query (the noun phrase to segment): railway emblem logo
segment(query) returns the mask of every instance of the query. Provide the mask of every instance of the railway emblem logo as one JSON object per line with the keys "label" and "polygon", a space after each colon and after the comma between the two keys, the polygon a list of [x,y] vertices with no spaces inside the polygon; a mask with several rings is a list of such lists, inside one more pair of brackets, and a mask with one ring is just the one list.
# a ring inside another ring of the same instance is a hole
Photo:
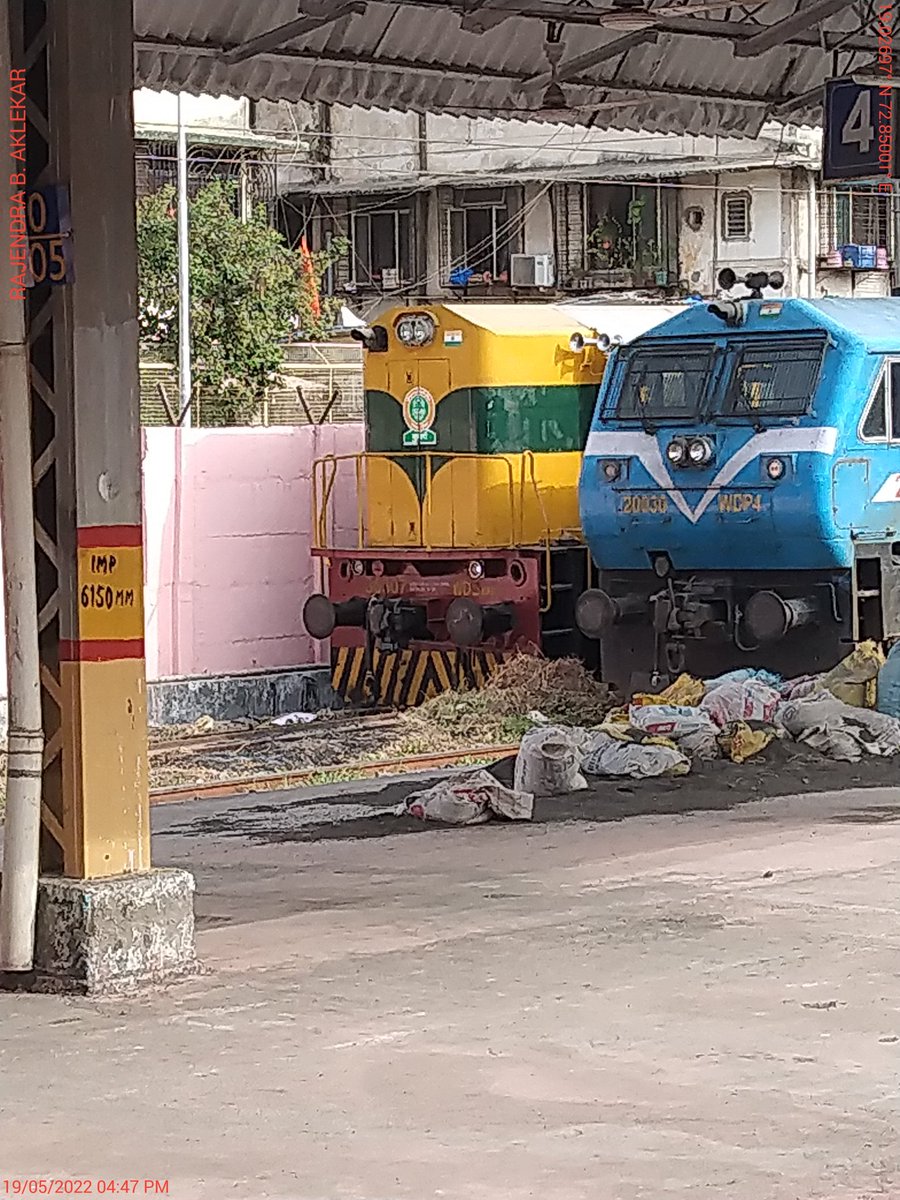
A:
{"label": "railway emblem logo", "polygon": [[417,386],[409,391],[404,398],[402,408],[407,429],[402,438],[403,448],[416,447],[430,447],[437,444],[437,435],[433,429],[436,412],[436,405],[433,397],[427,389]]}

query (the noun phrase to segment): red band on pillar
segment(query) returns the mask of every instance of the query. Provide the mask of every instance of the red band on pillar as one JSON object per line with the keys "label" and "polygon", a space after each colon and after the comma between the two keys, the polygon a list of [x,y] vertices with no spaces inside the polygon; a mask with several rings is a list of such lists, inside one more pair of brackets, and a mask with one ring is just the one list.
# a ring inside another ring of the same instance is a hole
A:
{"label": "red band on pillar", "polygon": [[142,525],[136,525],[117,525],[80,527],[77,532],[77,547],[87,549],[96,548],[142,546]]}
{"label": "red band on pillar", "polygon": [[77,641],[61,639],[59,645],[59,657],[61,662],[105,662],[129,659],[140,659],[144,657],[144,639],[95,640]]}

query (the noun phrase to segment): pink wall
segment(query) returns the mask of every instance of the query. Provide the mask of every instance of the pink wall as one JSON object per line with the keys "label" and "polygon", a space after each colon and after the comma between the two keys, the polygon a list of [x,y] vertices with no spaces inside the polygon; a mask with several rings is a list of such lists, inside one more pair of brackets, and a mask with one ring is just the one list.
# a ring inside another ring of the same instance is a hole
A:
{"label": "pink wall", "polygon": [[[315,561],[310,554],[312,513],[311,474],[313,459],[329,453],[355,453],[363,448],[363,427],[357,423],[310,427],[194,429],[147,428],[143,432],[147,677],[213,674],[288,667],[324,661],[323,646],[306,636],[300,619],[304,599],[315,589]],[[346,492],[337,497],[337,525],[355,526],[356,498]]]}

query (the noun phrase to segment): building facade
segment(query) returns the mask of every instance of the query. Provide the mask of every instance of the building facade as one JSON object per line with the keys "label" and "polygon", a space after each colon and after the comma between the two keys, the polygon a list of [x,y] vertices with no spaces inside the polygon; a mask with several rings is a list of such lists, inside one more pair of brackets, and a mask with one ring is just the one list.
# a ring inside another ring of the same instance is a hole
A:
{"label": "building facade", "polygon": [[[324,288],[363,314],[388,299],[548,297],[603,293],[648,295],[713,294],[723,267],[741,277],[750,271],[782,272],[785,293],[799,295],[887,295],[893,287],[898,198],[861,186],[823,187],[820,179],[821,139],[817,131],[771,126],[757,139],[652,135],[564,125],[401,113],[334,106],[185,98],[193,186],[208,178],[234,178],[247,202],[264,202],[292,244],[304,237],[313,251],[337,244],[342,248],[325,278]],[[136,94],[139,192],[174,179],[175,96],[144,92]],[[874,248],[862,258],[845,246]]]}

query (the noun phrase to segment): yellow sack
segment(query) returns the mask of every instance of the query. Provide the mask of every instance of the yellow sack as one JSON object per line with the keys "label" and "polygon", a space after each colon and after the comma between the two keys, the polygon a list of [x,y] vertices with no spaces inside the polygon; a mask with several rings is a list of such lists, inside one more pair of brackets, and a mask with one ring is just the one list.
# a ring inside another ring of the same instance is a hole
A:
{"label": "yellow sack", "polygon": [[857,707],[875,708],[878,674],[886,659],[880,646],[871,640],[859,644],[844,660],[822,677],[822,685],[841,701]]}
{"label": "yellow sack", "polygon": [[752,729],[746,721],[734,721],[728,723],[716,739],[724,755],[733,762],[739,764],[759,753],[772,741],[775,735],[774,729],[768,727],[764,728]]}
{"label": "yellow sack", "polygon": [[684,672],[661,693],[656,695],[643,693],[635,695],[631,703],[636,706],[649,705],[672,705],[696,707],[703,697],[705,689],[704,683]]}
{"label": "yellow sack", "polygon": [[618,718],[610,720],[611,713],[607,715],[607,721],[591,730],[592,733],[602,733],[607,735],[618,741],[629,742],[634,740],[632,731],[625,721],[625,724]]}

